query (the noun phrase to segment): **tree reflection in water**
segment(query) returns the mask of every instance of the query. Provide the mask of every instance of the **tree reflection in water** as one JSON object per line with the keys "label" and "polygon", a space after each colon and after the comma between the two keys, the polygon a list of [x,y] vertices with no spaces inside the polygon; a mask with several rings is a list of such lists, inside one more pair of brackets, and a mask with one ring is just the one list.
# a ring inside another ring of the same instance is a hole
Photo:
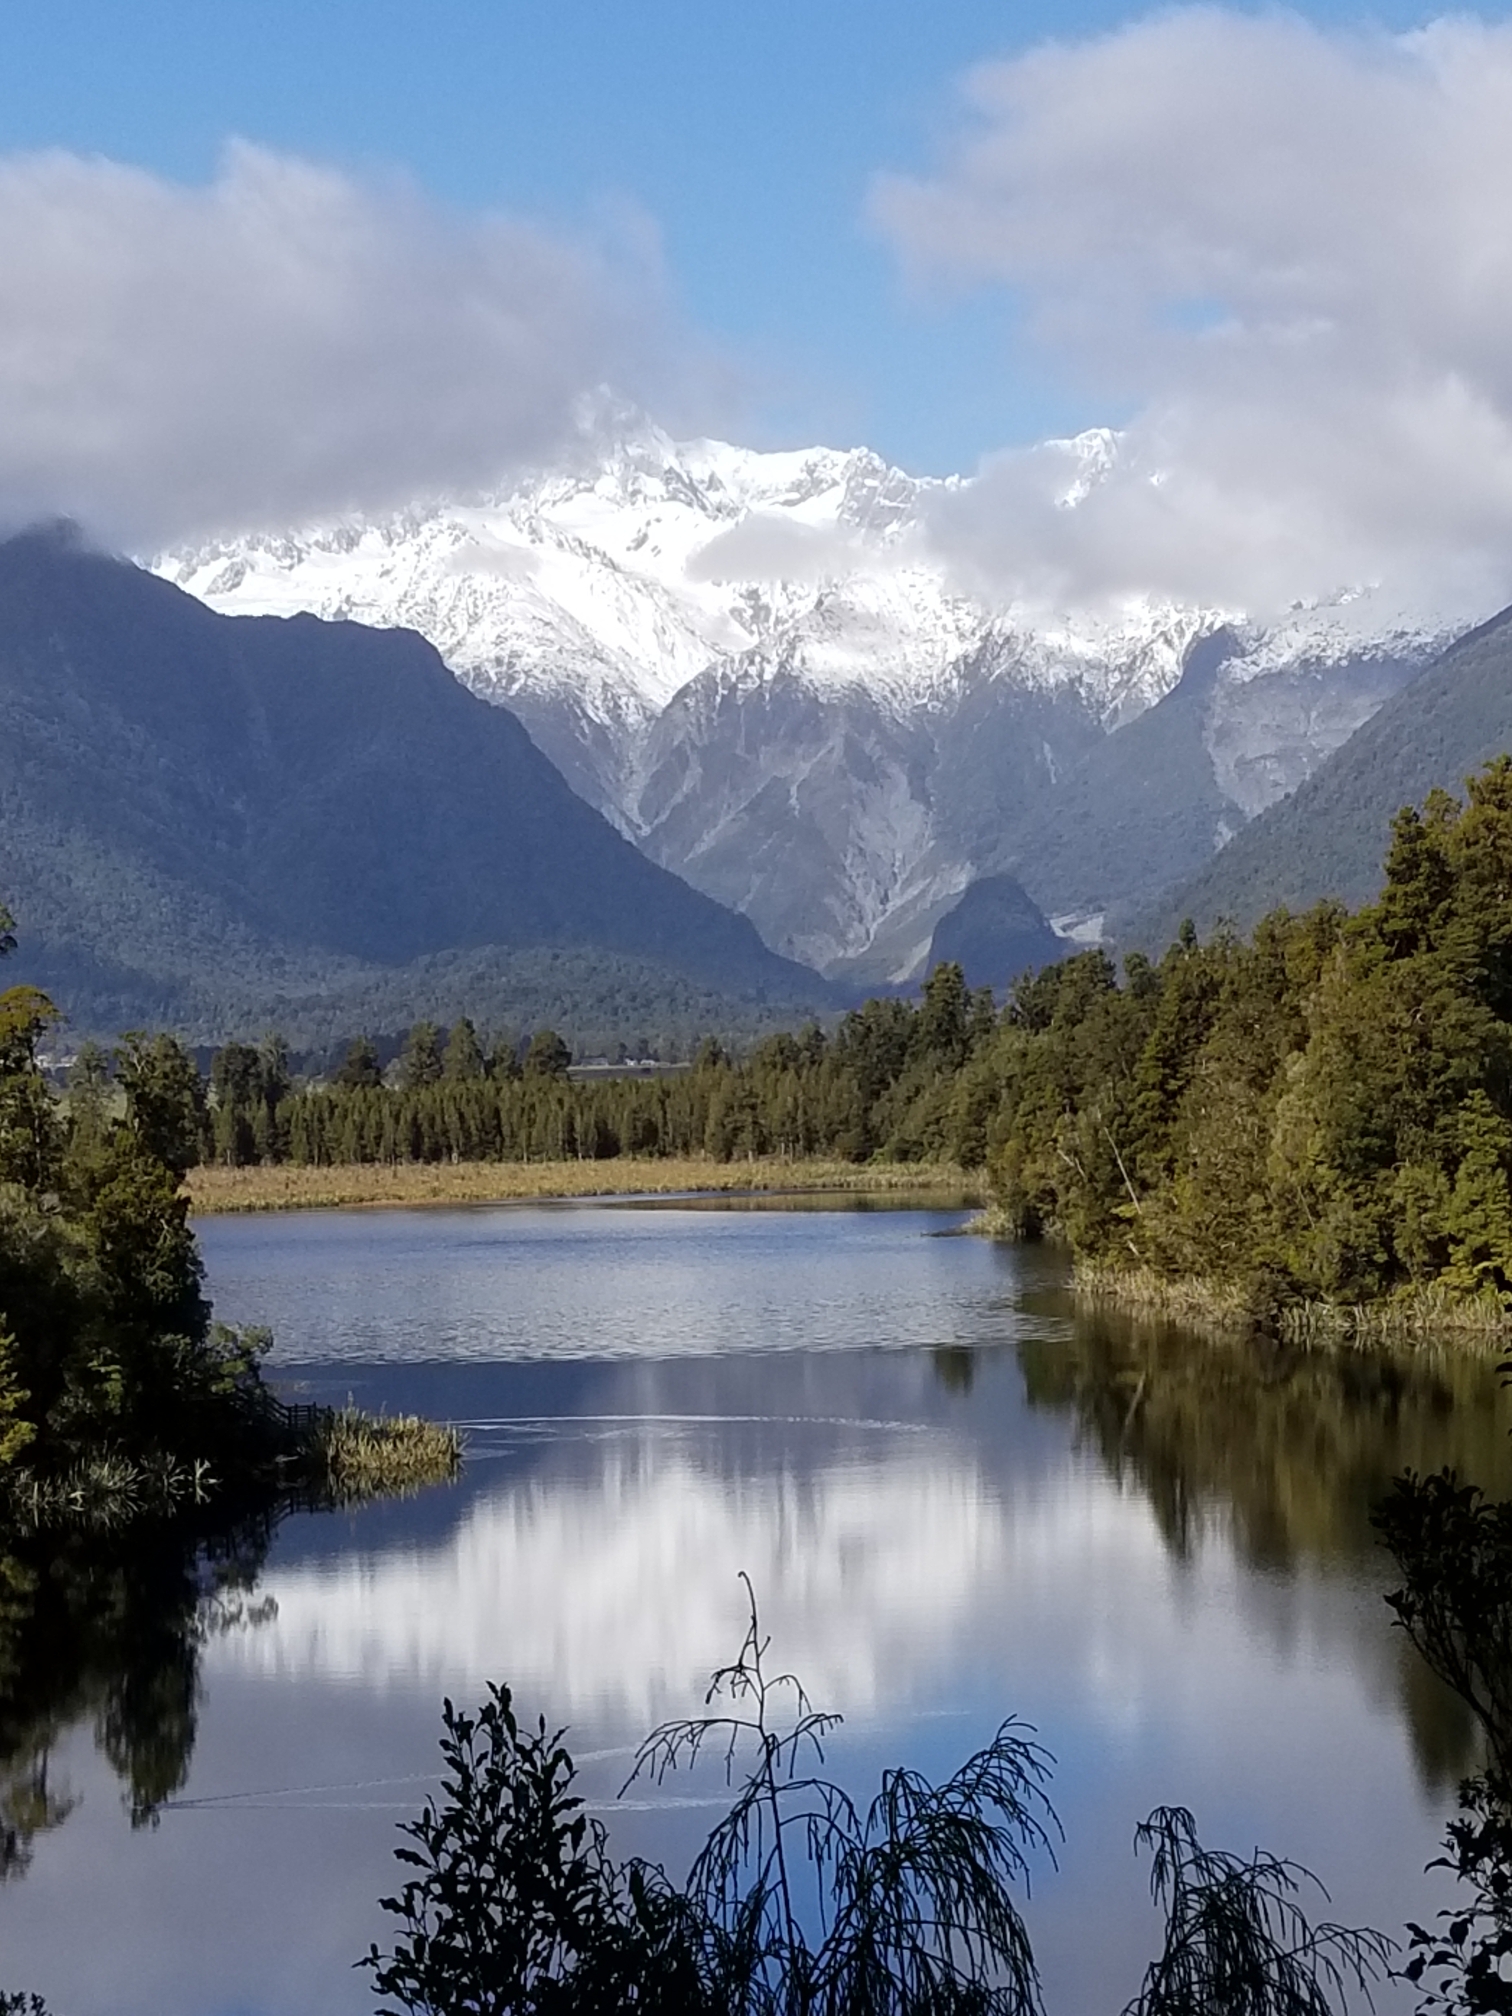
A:
{"label": "tree reflection in water", "polygon": [[152,1821],[160,1805],[186,1782],[196,1731],[199,1654],[207,1636],[260,1614],[248,1601],[265,1559],[272,1522],[260,1516],[214,1536],[171,1527],[117,1534],[81,1531],[10,1535],[0,1553],[0,1880],[26,1872],[37,1836],[64,1821],[75,1803],[55,1772],[54,1753],[65,1734],[79,1723],[92,1722],[97,1745],[121,1779],[133,1827]]}
{"label": "tree reflection in water", "polygon": [[[1015,1347],[1031,1406],[1071,1413],[1081,1445],[1149,1503],[1174,1559],[1193,1558],[1206,1532],[1221,1529],[1247,1563],[1284,1579],[1309,1566],[1386,1593],[1394,1571],[1371,1530],[1370,1515],[1399,1473],[1452,1467],[1496,1497],[1512,1498],[1512,1450],[1493,1360],[1456,1348],[1385,1353],[1203,1339],[1171,1327],[1082,1312]],[[195,1739],[201,1650],[213,1633],[258,1621],[254,1592],[274,1523],[265,1515],[220,1535],[170,1530],[9,1536],[0,1546],[0,1877],[25,1871],[36,1837],[68,1817],[73,1797],[55,1762],[64,1735],[84,1723],[121,1781],[133,1824],[144,1824],[185,1782]],[[1407,1716],[1423,1775],[1440,1787],[1474,1767],[1473,1719],[1389,1626],[1387,1610],[1367,1600],[1343,1624]],[[934,1354],[941,1386],[976,1407],[978,1357],[961,1345]]]}
{"label": "tree reflection in water", "polygon": [[[1394,1572],[1370,1521],[1399,1475],[1453,1469],[1495,1498],[1512,1498],[1512,1445],[1494,1357],[1458,1342],[1442,1347],[1288,1346],[1266,1338],[1207,1337],[1164,1323],[1081,1309],[1067,1333],[1017,1347],[1030,1405],[1073,1412],[1081,1439],[1121,1483],[1135,1485],[1148,1501],[1174,1559],[1191,1559],[1206,1533],[1221,1526],[1242,1559],[1259,1570],[1290,1575],[1307,1565],[1355,1576],[1388,1590]],[[1430,1786],[1445,1787],[1473,1767],[1477,1735],[1470,1711],[1423,1664],[1400,1633],[1390,1634],[1384,1602],[1372,1638],[1408,1719],[1419,1769]],[[943,1380],[958,1391],[970,1383],[954,1363],[938,1367]]]}

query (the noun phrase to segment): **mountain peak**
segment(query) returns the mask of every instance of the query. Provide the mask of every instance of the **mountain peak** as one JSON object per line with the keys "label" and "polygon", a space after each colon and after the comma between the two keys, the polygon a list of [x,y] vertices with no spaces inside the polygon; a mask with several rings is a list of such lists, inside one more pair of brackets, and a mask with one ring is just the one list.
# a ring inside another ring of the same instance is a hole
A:
{"label": "mountain peak", "polygon": [[[866,978],[894,978],[925,956],[938,908],[996,862],[994,846],[1101,736],[1132,723],[1176,690],[1191,646],[1226,625],[1232,630],[1215,676],[1210,777],[1191,831],[1205,837],[1270,801],[1379,703],[1392,675],[1353,679],[1359,663],[1420,664],[1464,624],[1418,627],[1379,593],[1349,594],[1264,627],[1222,611],[1131,593],[1116,607],[1037,612],[991,602],[964,589],[935,540],[934,505],[976,480],[915,478],[866,447],[757,450],[710,438],[677,440],[642,412],[606,395],[584,405],[570,453],[480,499],[455,499],[159,556],[154,568],[226,614],[313,613],[420,631],[472,690],[515,711],[576,790],[658,860],[754,918],[773,948],[834,970],[871,959]],[[1098,428],[1039,446],[1065,510],[1078,510],[1118,466],[1125,444],[1115,431]],[[1074,896],[1028,887],[1052,912],[1083,900]],[[1334,682],[1335,700],[1296,683],[1302,676]]]}

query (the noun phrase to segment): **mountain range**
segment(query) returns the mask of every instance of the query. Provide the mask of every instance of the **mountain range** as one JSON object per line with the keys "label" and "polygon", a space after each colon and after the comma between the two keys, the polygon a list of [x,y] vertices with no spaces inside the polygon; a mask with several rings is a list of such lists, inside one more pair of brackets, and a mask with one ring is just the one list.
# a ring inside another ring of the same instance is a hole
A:
{"label": "mountain range", "polygon": [[1328,896],[1356,907],[1378,893],[1393,815],[1404,805],[1421,803],[1435,787],[1460,793],[1466,779],[1494,757],[1512,751],[1512,616],[1510,609],[1462,637],[1384,705],[1285,799],[1261,814],[1195,875],[1120,920],[1119,938],[1153,948],[1164,945],[1185,916],[1206,932],[1222,921],[1246,930],[1265,912],[1283,904],[1297,912]]}
{"label": "mountain range", "polygon": [[[571,456],[478,500],[419,504],[390,515],[218,540],[154,558],[155,570],[222,613],[314,615],[419,630],[472,691],[511,710],[575,789],[653,860],[752,920],[770,948],[858,987],[916,978],[941,922],[975,880],[1009,874],[1062,931],[1095,938],[1105,918],[1200,870],[1229,837],[1290,791],[1480,613],[1400,610],[1382,592],[1350,593],[1262,625],[1240,613],[1136,598],[1111,611],[1032,612],[967,592],[943,557],[934,522],[964,482],[909,477],[863,449],[760,453],[713,441],[675,442],[638,415],[595,415]],[[1075,511],[1118,461],[1119,437],[1099,431],[1049,446],[1064,464],[1064,507]]]}
{"label": "mountain range", "polygon": [[[57,991],[82,1031],[161,1022],[206,1040],[274,1024],[303,1044],[465,1012],[518,1027],[566,1019],[579,1048],[779,1027],[952,958],[994,987],[1082,942],[1161,944],[1184,915],[1245,924],[1274,903],[1371,894],[1393,811],[1512,744],[1512,623],[1390,613],[1382,596],[1348,595],[1265,628],[1235,613],[1141,603],[1052,622],[963,594],[932,540],[932,514],[953,486],[910,479],[861,451],[766,456],[713,443],[675,444],[640,422],[496,498],[287,535],[247,537],[133,567],[56,528],[0,544],[0,893],[20,915],[23,976]],[[1113,436],[1064,443],[1068,510],[1111,465]]]}
{"label": "mountain range", "polygon": [[63,529],[0,543],[0,894],[17,916],[22,950],[6,971],[54,990],[80,1029],[110,1032],[132,1022],[164,1023],[208,1040],[273,1024],[307,1045],[358,1026],[399,1027],[426,1011],[446,1016],[596,987],[644,1028],[790,1021],[833,999],[814,973],[772,954],[752,926],[648,859],[570,789],[511,713],[469,693],[419,635],[309,617],[230,619],[140,568],[94,552]]}

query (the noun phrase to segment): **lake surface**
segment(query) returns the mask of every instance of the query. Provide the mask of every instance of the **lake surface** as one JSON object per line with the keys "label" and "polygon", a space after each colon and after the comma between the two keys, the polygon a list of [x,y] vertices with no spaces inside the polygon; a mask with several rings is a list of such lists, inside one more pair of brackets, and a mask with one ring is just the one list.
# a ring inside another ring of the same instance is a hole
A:
{"label": "lake surface", "polygon": [[[1053,1794],[1066,1834],[1057,1869],[1042,1863],[1026,1908],[1053,2016],[1123,2008],[1156,1937],[1132,1828],[1158,1802],[1189,1804],[1210,1844],[1294,1855],[1328,1880],[1334,1917],[1394,1929],[1436,1903],[1423,1874],[1471,1751],[1463,1719],[1420,1670],[1380,1600],[1393,1575],[1369,1533],[1368,1509],[1397,1469],[1453,1462],[1501,1494],[1512,1490],[1505,1417],[1490,1364],[1426,1352],[1403,1358],[1264,1356],[1072,1310],[1054,1257],[951,1236],[964,1213],[857,1207],[578,1205],[299,1214],[208,1220],[199,1228],[218,1314],[274,1327],[273,1374],[290,1396],[423,1411],[467,1424],[469,1465],[458,1486],[348,1514],[300,1514],[242,1550],[241,1573],[197,1605],[206,1574],[178,1591],[180,1624],[123,1629],[120,1673],[87,1649],[9,1767],[9,1812],[32,1799],[21,1870],[0,1886],[0,1984],[41,1990],[59,2016],[340,2016],[375,2006],[352,1962],[387,1930],[375,1899],[395,1886],[394,1829],[433,1785],[441,1695],[472,1703],[490,1679],[509,1680],[523,1709],[563,1722],[618,1844],[683,1865],[721,1806],[717,1770],[614,1804],[634,1743],[658,1718],[693,1707],[709,1671],[738,1648],[746,1572],[779,1656],[845,1724],[829,1761],[857,1789],[894,1761],[945,1775],[1013,1712],[1033,1722],[1056,1759]],[[144,1582],[175,1590],[175,1568],[126,1561],[90,1602],[138,1617]],[[164,1803],[134,1829],[125,1780]]]}

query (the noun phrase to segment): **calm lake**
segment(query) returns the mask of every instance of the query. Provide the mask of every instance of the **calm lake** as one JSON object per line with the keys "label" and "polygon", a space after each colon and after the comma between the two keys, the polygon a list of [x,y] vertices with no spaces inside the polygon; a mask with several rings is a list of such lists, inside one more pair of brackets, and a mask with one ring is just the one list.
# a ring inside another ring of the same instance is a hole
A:
{"label": "calm lake", "polygon": [[[1013,1712],[1032,1722],[1055,1757],[1053,1793],[1066,1841],[1026,1905],[1052,2016],[1118,2011],[1136,1990],[1156,1933],[1132,1829],[1156,1803],[1188,1804],[1210,1844],[1290,1854],[1327,1879],[1334,1917],[1396,1930],[1437,1903],[1423,1874],[1471,1751],[1464,1720],[1422,1673],[1380,1599],[1393,1580],[1367,1518],[1395,1470],[1454,1463],[1499,1494],[1512,1493],[1512,1452],[1492,1364],[1426,1352],[1395,1359],[1230,1350],[1072,1309],[1055,1257],[952,1236],[965,1213],[863,1206],[661,1204],[325,1213],[206,1220],[199,1228],[218,1314],[276,1330],[272,1371],[288,1396],[424,1412],[466,1424],[469,1456],[459,1485],[353,1513],[287,1517],[197,1608],[163,1564],[125,1560],[84,1606],[132,1619],[104,1653],[83,1651],[0,1775],[21,1852],[0,1892],[0,1986],[38,1989],[59,2016],[340,2016],[375,2006],[354,1960],[387,1931],[376,1899],[397,1884],[394,1829],[433,1785],[442,1695],[471,1704],[491,1678],[572,1731],[572,1745],[618,1843],[683,1866],[722,1803],[717,1768],[614,1804],[634,1743],[657,1719],[695,1705],[709,1670],[738,1649],[747,1572],[779,1658],[846,1721],[829,1761],[858,1790],[894,1761],[945,1775]],[[159,1623],[142,1589],[156,1577],[179,1621]],[[129,1782],[165,1802],[133,1828]]]}

